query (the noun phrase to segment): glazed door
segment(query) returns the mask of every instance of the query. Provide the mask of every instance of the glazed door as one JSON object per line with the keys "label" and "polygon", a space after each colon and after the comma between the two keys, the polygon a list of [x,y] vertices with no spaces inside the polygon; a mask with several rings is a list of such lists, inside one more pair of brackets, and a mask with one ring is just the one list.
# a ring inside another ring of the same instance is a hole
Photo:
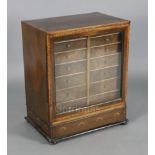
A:
{"label": "glazed door", "polygon": [[99,104],[107,104],[112,102],[121,98],[121,89],[122,51],[122,32],[112,32],[114,33],[102,34],[98,35],[79,38],[59,40],[54,42],[54,50],[55,70],[56,92],[56,113],[59,114],[80,109],[84,107],[93,106]]}

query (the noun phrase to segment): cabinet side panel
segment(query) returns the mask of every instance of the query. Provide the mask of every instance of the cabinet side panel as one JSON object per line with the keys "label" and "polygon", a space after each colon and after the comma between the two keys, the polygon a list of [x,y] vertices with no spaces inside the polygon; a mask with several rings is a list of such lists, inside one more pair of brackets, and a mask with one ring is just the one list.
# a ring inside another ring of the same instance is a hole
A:
{"label": "cabinet side panel", "polygon": [[22,25],[23,45],[24,65],[25,73],[25,81],[26,99],[26,103],[28,112],[28,116],[29,116],[29,112],[32,113],[37,118],[46,123],[48,123],[48,106],[47,87],[47,76],[46,47],[46,33],[45,33],[30,26],[23,22],[22,21]]}

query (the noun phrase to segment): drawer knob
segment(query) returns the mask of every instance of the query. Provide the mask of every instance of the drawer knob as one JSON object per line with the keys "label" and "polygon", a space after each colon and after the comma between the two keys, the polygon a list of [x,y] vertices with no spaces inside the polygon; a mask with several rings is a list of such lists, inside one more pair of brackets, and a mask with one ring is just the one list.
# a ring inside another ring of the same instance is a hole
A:
{"label": "drawer knob", "polygon": [[63,131],[67,130],[67,127],[61,127],[60,129]]}
{"label": "drawer knob", "polygon": [[70,44],[66,44],[66,48],[70,48],[72,46]]}
{"label": "drawer knob", "polygon": [[72,110],[72,107],[68,107],[68,110]]}
{"label": "drawer knob", "polygon": [[120,112],[119,112],[115,113],[116,118],[118,116],[120,116]]}
{"label": "drawer knob", "polygon": [[105,41],[110,41],[110,38],[105,38]]}
{"label": "drawer knob", "polygon": [[97,117],[96,121],[98,122],[99,121],[103,121],[103,117]]}
{"label": "drawer knob", "polygon": [[81,122],[77,125],[80,126],[84,126],[86,124],[83,122]]}

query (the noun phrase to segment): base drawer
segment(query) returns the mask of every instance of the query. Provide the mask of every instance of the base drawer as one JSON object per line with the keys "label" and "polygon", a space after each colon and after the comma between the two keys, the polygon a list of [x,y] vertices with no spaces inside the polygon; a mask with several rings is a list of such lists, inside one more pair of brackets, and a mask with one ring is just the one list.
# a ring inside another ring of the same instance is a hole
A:
{"label": "base drawer", "polygon": [[78,120],[74,122],[72,122],[66,123],[62,125],[56,126],[53,129],[53,138],[61,138],[72,135],[85,131],[96,128],[102,126],[106,125],[123,121],[126,119],[126,112],[124,108],[123,109],[119,109],[108,112],[103,113],[87,118],[81,119],[83,120]]}

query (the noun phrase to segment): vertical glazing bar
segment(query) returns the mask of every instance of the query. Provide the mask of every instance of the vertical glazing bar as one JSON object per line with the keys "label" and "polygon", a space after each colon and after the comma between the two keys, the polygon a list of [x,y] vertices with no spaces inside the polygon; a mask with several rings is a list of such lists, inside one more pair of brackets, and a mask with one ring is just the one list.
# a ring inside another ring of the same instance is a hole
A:
{"label": "vertical glazing bar", "polygon": [[89,96],[90,92],[89,94],[90,88],[90,39],[88,35],[87,42],[87,104],[88,106],[90,101],[89,100]]}

